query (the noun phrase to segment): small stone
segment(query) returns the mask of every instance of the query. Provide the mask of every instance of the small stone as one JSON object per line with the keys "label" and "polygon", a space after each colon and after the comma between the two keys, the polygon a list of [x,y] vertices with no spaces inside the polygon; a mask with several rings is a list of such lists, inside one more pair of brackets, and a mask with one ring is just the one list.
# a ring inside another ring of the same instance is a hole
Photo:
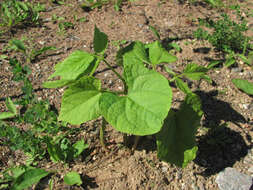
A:
{"label": "small stone", "polygon": [[242,72],[244,70],[242,68],[236,67],[237,68],[233,68],[232,67],[231,72],[237,73],[238,72]]}
{"label": "small stone", "polygon": [[246,156],[243,161],[244,164],[250,164],[252,161],[253,160],[249,157],[251,156]]}
{"label": "small stone", "polygon": [[248,170],[248,172],[253,173],[253,166],[251,166]]}
{"label": "small stone", "polygon": [[253,179],[252,177],[241,173],[236,170],[236,169],[228,167],[223,171],[219,173],[215,181],[217,183],[220,190],[250,190],[250,189],[253,184]]}
{"label": "small stone", "polygon": [[45,41],[39,41],[39,44],[44,45],[45,43]]}
{"label": "small stone", "polygon": [[166,173],[168,170],[168,168],[164,166],[162,168],[162,172]]}
{"label": "small stone", "polygon": [[248,109],[249,108],[249,104],[242,104],[242,106],[244,109]]}

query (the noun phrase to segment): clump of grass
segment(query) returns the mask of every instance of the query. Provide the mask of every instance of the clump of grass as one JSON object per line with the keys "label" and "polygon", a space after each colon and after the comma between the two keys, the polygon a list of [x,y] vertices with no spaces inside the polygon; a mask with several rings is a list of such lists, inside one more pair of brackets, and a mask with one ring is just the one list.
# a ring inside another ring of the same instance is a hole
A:
{"label": "clump of grass", "polygon": [[39,3],[36,4],[14,0],[5,0],[1,3],[0,8],[0,26],[5,27],[12,29],[14,27],[19,26],[36,25],[40,23],[39,14],[39,12],[44,11],[45,9],[46,8]]}
{"label": "clump of grass", "polygon": [[214,32],[209,32],[201,28],[198,28],[194,33],[195,37],[199,39],[201,39],[208,40],[217,50],[227,52],[225,51],[231,50],[235,52],[243,52],[245,48],[249,48],[249,44],[250,38],[246,36],[245,35],[244,33],[248,30],[247,23],[244,19],[239,23],[236,22],[231,20],[227,14],[221,14],[221,15],[220,19],[216,21],[209,19],[200,19],[200,24],[212,29],[213,31]]}

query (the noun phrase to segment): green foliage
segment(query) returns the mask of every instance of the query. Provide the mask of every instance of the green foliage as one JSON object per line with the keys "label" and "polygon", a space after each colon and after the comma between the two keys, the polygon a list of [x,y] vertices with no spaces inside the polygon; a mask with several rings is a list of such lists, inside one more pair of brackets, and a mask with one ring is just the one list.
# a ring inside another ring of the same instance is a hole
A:
{"label": "green foliage", "polygon": [[67,173],[64,177],[64,182],[68,185],[79,185],[79,187],[82,183],[82,181],[80,175],[76,172],[71,172]]}
{"label": "green foliage", "polygon": [[225,5],[223,3],[222,0],[204,0],[204,1],[213,7],[221,7]]}
{"label": "green foliage", "polygon": [[170,111],[162,129],[156,136],[157,140],[158,153],[158,157],[162,160],[169,162],[181,167],[184,167],[191,161],[195,158],[197,150],[198,149],[195,142],[195,136],[197,129],[200,125],[200,120],[203,113],[201,110],[201,104],[199,99],[197,95],[190,93],[186,96],[185,101],[181,105],[178,112]]}
{"label": "green foliage", "polygon": [[244,32],[248,30],[247,23],[245,20],[242,20],[241,23],[235,23],[237,22],[231,20],[228,15],[224,14],[222,14],[220,19],[216,21],[208,19],[206,20],[200,19],[200,23],[201,23],[208,27],[213,29],[213,30],[212,34],[200,28],[194,33],[195,37],[199,39],[205,39],[209,41],[214,47],[221,51],[227,52],[228,50],[236,52],[242,52],[245,47],[245,43],[246,43],[246,47],[248,47],[249,38],[244,35]]}
{"label": "green foliage", "polygon": [[[56,112],[52,110],[47,100],[38,100],[33,94],[33,88],[29,78],[30,70],[27,66],[23,66],[15,59],[10,59],[10,65],[12,66],[13,76],[13,80],[23,82],[23,87],[21,87],[24,94],[21,99],[13,103],[9,97],[6,101],[6,106],[10,112],[5,112],[0,114],[0,119],[5,119],[12,118],[13,121],[17,123],[26,124],[28,128],[26,130],[22,130],[17,127],[8,125],[2,122],[1,125],[0,138],[4,139],[3,144],[8,145],[13,150],[23,150],[33,160],[37,158],[42,159],[46,153],[49,153],[51,159],[56,162],[61,161],[67,162],[79,156],[88,146],[83,140],[77,142],[73,145],[67,138],[69,133],[75,132],[69,128],[63,127],[64,123],[59,123],[57,119],[58,116]],[[21,113],[17,113],[15,104],[21,105],[23,110]],[[60,131],[62,135],[57,135]],[[58,159],[56,159],[58,155]]]}
{"label": "green foliage", "polygon": [[0,22],[0,26],[6,26],[10,28],[12,28],[18,25],[34,25],[39,24],[40,19],[39,18],[39,12],[44,11],[45,9],[41,4],[37,3],[38,4],[33,4],[28,2],[24,2],[16,0],[5,0],[1,3],[0,18],[1,16]]}
{"label": "green foliage", "polygon": [[30,48],[24,45],[23,41],[22,40],[12,39],[14,40],[10,40],[9,45],[10,43],[10,49],[11,49],[22,52],[23,54],[26,58],[27,62],[29,62],[33,61],[40,55],[48,51],[52,50],[56,50],[56,48],[52,46],[46,46],[39,49]]}
{"label": "green foliage", "polygon": [[233,84],[238,88],[244,92],[250,95],[253,95],[253,83],[250,82],[246,80],[240,79],[232,79]]}
{"label": "green foliage", "polygon": [[128,86],[128,94],[125,96],[118,96],[113,93],[103,93],[99,101],[101,112],[104,118],[113,126],[118,130],[125,133],[137,135],[147,135],[157,133],[162,128],[163,121],[167,114],[170,108],[172,97],[172,92],[167,80],[161,75],[154,71],[147,70],[143,65],[131,65],[126,67],[125,66],[124,74],[127,86]]}
{"label": "green foliage", "polygon": [[[104,5],[108,4],[110,1],[108,0],[83,0],[83,1],[81,5],[82,8],[85,9],[89,8],[91,9],[100,8]],[[119,5],[117,2],[116,5],[116,6],[120,6]],[[116,7],[118,8],[120,7]]]}
{"label": "green foliage", "polygon": [[72,28],[73,29],[74,28],[74,24],[70,22],[60,22],[58,25],[60,31],[65,32],[65,30]]}
{"label": "green foliage", "polygon": [[[138,41],[133,42],[127,46],[119,49],[116,56],[116,63],[123,68],[123,74],[118,73],[105,59],[105,51],[108,45],[108,37],[95,26],[93,42],[95,53],[90,53],[78,50],[74,52],[62,62],[55,65],[55,71],[48,79],[52,79],[57,76],[61,76],[59,80],[48,81],[44,83],[44,87],[54,88],[67,86],[63,96],[62,101],[59,119],[72,124],[80,124],[99,117],[103,117],[103,125],[100,131],[102,140],[103,138],[103,130],[105,126],[105,120],[113,127],[120,132],[142,136],[158,133],[162,127],[170,109],[172,98],[172,91],[170,87],[169,82],[166,78],[156,71],[157,65],[164,63],[169,63],[177,61],[177,58],[166,51],[158,40],[146,45]],[[180,129],[174,131],[182,141],[179,151],[174,153],[174,158],[181,157],[177,162],[168,159],[166,160],[184,167],[190,161],[195,157],[197,149],[194,144],[194,140],[197,123],[201,115],[200,107],[201,103],[197,96],[191,92],[187,85],[185,92],[187,97],[179,112],[175,114],[178,118],[185,114],[189,117],[191,128],[184,130],[187,124],[177,120],[176,124]],[[101,86],[102,82],[93,75],[101,61],[110,69],[111,69],[122,82],[124,86],[124,92],[113,91]],[[205,79],[210,81],[210,78],[205,74],[209,69],[193,64],[189,64],[181,75],[171,71],[173,77],[172,81],[181,81],[180,77],[187,77],[193,80]],[[160,133],[159,137],[163,144],[164,149],[169,149],[178,143],[172,140],[169,144],[162,140],[168,138],[168,133]],[[55,159],[61,159],[58,152],[60,144],[56,147],[52,145],[52,152],[54,152]],[[158,152],[165,154],[162,149]],[[100,141],[103,146],[103,140]],[[188,138],[184,139],[185,135]]]}
{"label": "green foliage", "polygon": [[[106,35],[95,27],[94,38],[94,46],[95,54],[90,54],[86,52],[76,51],[61,63],[56,65],[56,72],[49,77],[61,76],[60,81],[66,81],[66,77],[73,83],[60,83],[70,87],[64,92],[59,119],[74,124],[80,124],[98,117],[102,115],[113,127],[122,132],[140,135],[154,134],[161,129],[163,121],[167,114],[171,103],[172,93],[167,80],[161,75],[155,71],[148,70],[141,61],[154,66],[162,62],[170,62],[177,59],[164,50],[158,42],[153,43],[147,48],[140,42],[133,43],[128,47],[124,48],[122,54],[124,62],[124,70],[123,77],[116,73],[125,84],[125,96],[119,96],[112,92],[101,89],[101,81],[91,76],[91,72],[86,74],[90,66],[96,69],[97,64],[91,65],[94,59],[105,62],[108,66],[109,64],[99,55],[103,54],[107,46],[108,40]],[[57,81],[51,81],[44,84],[47,87],[51,87],[47,84],[55,84]],[[132,48],[132,51],[124,52],[126,50]],[[53,87],[59,87],[59,79],[58,84]],[[148,57],[146,51],[150,52]],[[68,72],[71,70],[78,72]],[[133,58],[137,60],[133,62]],[[134,65],[135,62],[139,64]],[[84,77],[78,78],[82,75]]]}
{"label": "green foliage", "polygon": [[248,29],[247,22],[241,15],[240,9],[236,7],[236,13],[239,21],[237,22],[231,20],[227,14],[221,14],[221,17],[216,21],[209,19],[203,20],[205,19],[200,19],[200,24],[212,29],[212,32],[208,32],[202,28],[198,28],[194,33],[196,38],[201,39],[208,40],[216,49],[225,53],[226,55],[226,59],[225,66],[229,67],[235,63],[237,59],[240,59],[248,65],[252,64],[249,57],[246,56],[252,48],[250,44],[251,38],[246,36],[245,33]]}
{"label": "green foliage", "polygon": [[212,68],[211,66],[207,67],[200,66],[194,63],[191,63],[187,64],[182,73],[177,74],[171,69],[170,68],[165,66],[165,71],[169,73],[173,78],[169,81],[171,82],[175,81],[176,86],[183,92],[186,94],[190,94],[192,93],[190,89],[187,84],[183,81],[185,78],[189,80],[199,80],[204,79],[210,83],[211,83],[211,79],[210,78],[207,74],[207,71]]}
{"label": "green foliage", "polygon": [[108,43],[108,38],[106,34],[102,32],[100,32],[98,28],[95,25],[94,37],[93,41],[94,45],[94,51],[97,53],[102,53],[102,55],[107,47]]}
{"label": "green foliage", "polygon": [[6,170],[0,173],[2,177],[0,177],[0,183],[4,183],[10,190],[22,190],[32,186],[34,184],[38,183],[43,177],[47,176],[50,172],[45,171],[45,170],[28,166],[16,166],[18,167],[13,167]]}
{"label": "green foliage", "polygon": [[8,108],[9,112],[6,112],[0,113],[0,120],[2,119],[6,119],[11,118],[17,115],[17,111],[15,106],[11,100],[10,98],[7,98],[5,103],[7,108]]}
{"label": "green foliage", "polygon": [[45,151],[42,144],[42,139],[35,136],[33,132],[29,130],[27,131],[22,130],[14,126],[4,125],[1,126],[0,135],[0,139],[1,139],[5,140],[1,144],[7,145],[13,150],[22,150],[33,159],[38,158],[43,158]]}
{"label": "green foliage", "polygon": [[63,137],[49,138],[47,136],[47,150],[50,156],[50,159],[54,162],[60,162],[58,161],[68,162],[79,156],[84,150],[88,148],[88,144],[86,144],[85,145],[84,140],[77,141],[76,143],[72,144],[68,138]]}

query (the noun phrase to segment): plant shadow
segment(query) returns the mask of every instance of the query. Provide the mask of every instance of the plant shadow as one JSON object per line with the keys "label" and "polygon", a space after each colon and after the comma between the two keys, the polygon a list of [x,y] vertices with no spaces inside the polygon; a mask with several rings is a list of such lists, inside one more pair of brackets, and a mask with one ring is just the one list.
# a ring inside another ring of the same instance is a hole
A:
{"label": "plant shadow", "polygon": [[[246,123],[246,119],[242,115],[232,108],[230,104],[226,102],[217,99],[218,90],[207,92],[201,91],[194,91],[200,98],[202,102],[202,109],[204,113],[204,119],[201,125],[208,130],[207,134],[199,137],[197,137],[198,150],[198,154],[194,162],[199,165],[205,168],[204,172],[201,173],[201,175],[206,176],[210,176],[217,173],[221,171],[227,167],[232,166],[237,161],[246,156],[248,151],[251,147],[246,144],[243,138],[240,133],[235,131],[231,129],[226,126],[226,122],[230,122],[240,127],[240,123]],[[249,142],[251,142],[251,137],[247,136]],[[224,120],[225,123],[221,124]]]}
{"label": "plant shadow", "polygon": [[97,183],[96,182],[94,177],[90,177],[87,175],[83,175],[82,177],[82,181],[84,182],[82,186],[83,189],[86,190],[90,189],[97,188],[99,187]]}
{"label": "plant shadow", "polygon": [[238,122],[242,123],[246,123],[246,120],[242,115],[232,108],[230,104],[226,102],[220,100],[215,97],[217,96],[219,91],[215,90],[213,91],[208,92],[200,91],[195,91],[195,92],[200,98],[202,102],[202,109],[204,113],[204,118],[202,125],[205,127],[209,128],[215,126],[221,125],[221,121],[230,122],[231,122],[239,126]]}
{"label": "plant shadow", "polygon": [[215,174],[221,171],[227,167],[233,167],[234,163],[247,155],[248,151],[251,147],[246,144],[242,136],[237,132],[226,127],[226,123],[215,128],[210,129],[207,134],[203,136],[197,137],[198,151],[197,157],[195,158],[194,163],[205,168],[205,170],[199,174],[207,177]]}
{"label": "plant shadow", "polygon": [[205,47],[201,47],[199,48],[194,48],[193,51],[194,53],[198,53],[207,54],[211,51],[211,48]]}

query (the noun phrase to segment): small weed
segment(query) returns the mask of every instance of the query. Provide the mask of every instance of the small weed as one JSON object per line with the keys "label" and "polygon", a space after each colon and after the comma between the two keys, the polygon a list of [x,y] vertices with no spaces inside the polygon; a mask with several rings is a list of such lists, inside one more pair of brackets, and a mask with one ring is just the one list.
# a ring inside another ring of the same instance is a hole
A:
{"label": "small weed", "polygon": [[38,4],[33,4],[28,2],[24,2],[15,0],[4,0],[1,4],[1,8],[0,15],[1,17],[0,22],[0,26],[5,27],[7,26],[10,30],[11,29],[19,25],[25,26],[30,25],[38,25],[40,22],[39,16],[39,12],[43,11],[46,9],[41,4],[37,3]]}
{"label": "small weed", "polygon": [[24,41],[25,40],[21,40],[13,39],[9,41],[9,47],[7,47],[7,49],[16,51],[20,51],[25,56],[26,62],[30,63],[31,62],[35,60],[39,55],[41,55],[46,52],[52,50],[56,50],[56,48],[52,46],[46,46],[39,49],[36,49],[32,47],[29,47],[25,46]]}
{"label": "small weed", "polygon": [[[82,139],[73,144],[66,138],[71,134],[76,132],[74,130],[67,128],[65,122],[58,122],[57,118],[57,114],[52,108],[47,100],[39,100],[34,96],[32,84],[29,78],[31,71],[28,66],[22,66],[17,59],[10,59],[9,64],[11,65],[13,74],[13,80],[24,84],[21,88],[23,93],[22,97],[13,103],[10,98],[7,99],[6,104],[8,111],[0,114],[0,125],[1,123],[0,139],[3,139],[3,144],[8,145],[13,150],[23,150],[25,154],[29,156],[29,162],[32,163],[31,161],[44,158],[46,153],[49,154],[52,161],[57,162],[62,161],[67,162],[79,156],[88,146]],[[26,129],[21,129],[15,126],[11,126],[3,122],[4,119],[10,119],[17,124],[26,126]],[[21,106],[20,111],[17,111],[16,106],[17,105]],[[19,49],[24,50],[23,45],[19,44]]]}
{"label": "small weed", "polygon": [[230,66],[236,63],[236,59],[241,59],[245,63],[249,65],[251,64],[250,60],[248,59],[246,55],[249,54],[252,49],[252,45],[250,44],[251,38],[244,34],[248,29],[247,25],[247,21],[241,15],[240,9],[236,7],[236,14],[239,19],[239,22],[232,21],[227,14],[221,14],[220,19],[216,21],[209,19],[199,19],[200,24],[212,29],[214,31],[210,32],[200,28],[193,33],[197,39],[201,39],[208,40],[216,49],[216,50],[224,52],[226,56],[226,61],[225,65]]}

